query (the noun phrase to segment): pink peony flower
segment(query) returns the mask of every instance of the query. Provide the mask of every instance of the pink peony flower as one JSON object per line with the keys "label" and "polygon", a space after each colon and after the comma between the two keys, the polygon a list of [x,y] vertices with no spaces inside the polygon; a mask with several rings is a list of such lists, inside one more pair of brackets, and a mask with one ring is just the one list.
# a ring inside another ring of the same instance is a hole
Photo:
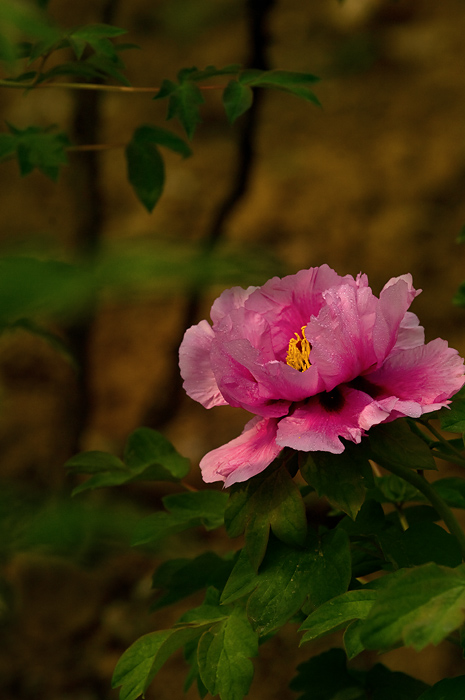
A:
{"label": "pink peony flower", "polygon": [[187,394],[207,408],[229,404],[255,414],[239,437],[208,453],[200,462],[204,482],[223,480],[226,486],[246,480],[264,470],[286,446],[297,450],[341,453],[345,450],[341,438],[358,443],[371,426],[403,416],[417,417],[445,406],[465,382],[463,360],[443,339],[437,339],[424,345],[424,331],[416,316],[407,310],[417,294],[409,274],[390,279],[377,298],[370,289],[366,275],[342,277],[326,265],[281,278],[274,277],[261,287],[233,288],[222,293],[210,309],[213,327],[205,320],[187,330],[180,348],[180,368]]}

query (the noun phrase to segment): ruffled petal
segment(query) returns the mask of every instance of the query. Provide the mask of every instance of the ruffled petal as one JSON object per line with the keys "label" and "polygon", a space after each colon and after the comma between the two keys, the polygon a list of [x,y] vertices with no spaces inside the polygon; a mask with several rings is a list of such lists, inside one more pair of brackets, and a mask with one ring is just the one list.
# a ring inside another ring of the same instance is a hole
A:
{"label": "ruffled petal", "polygon": [[344,445],[339,438],[344,438],[359,444],[364,431],[386,419],[390,414],[378,402],[363,392],[345,387],[340,387],[331,394],[324,394],[316,396],[294,411],[292,415],[279,420],[276,442],[282,446],[286,446],[303,451],[325,451],[337,454],[344,452]]}
{"label": "ruffled petal", "polygon": [[241,435],[222,446],[207,453],[200,463],[203,480],[208,483],[223,480],[226,488],[235,483],[245,481],[263,471],[278,455],[282,448],[276,444],[276,435],[277,423],[276,419],[263,419],[255,417],[247,423]]}
{"label": "ruffled petal", "polygon": [[258,287],[250,286],[245,290],[238,286],[223,291],[222,293],[214,302],[211,309],[210,316],[214,325],[218,324],[224,316],[229,314],[236,309],[243,307],[246,300]]}
{"label": "ruffled petal", "polygon": [[211,366],[210,353],[214,333],[207,321],[204,320],[188,329],[185,334],[179,350],[179,363],[181,375],[184,380],[183,386],[187,394],[207,408],[227,404],[219,389]]}
{"label": "ruffled petal", "polygon": [[330,391],[339,384],[350,381],[367,369],[376,361],[371,340],[371,330],[374,322],[377,300],[369,288],[349,285],[343,285],[331,289],[324,293],[325,304],[317,318],[312,318],[306,328],[306,336],[312,347],[310,354],[310,364],[315,364],[325,385],[326,391]]}
{"label": "ruffled petal", "polygon": [[413,289],[411,275],[407,274],[390,280],[385,286],[381,292],[376,310],[376,317],[373,329],[373,347],[379,367],[396,343],[400,326],[412,301],[422,291]]}
{"label": "ruffled petal", "polygon": [[[446,341],[438,338],[424,345],[404,350],[394,350],[380,368],[367,375],[367,379],[378,387],[381,393],[377,398],[392,396],[409,403],[414,402],[420,407],[422,413],[434,410],[448,404],[448,400],[462,387],[465,382],[463,359],[459,356],[457,351],[449,347]],[[395,410],[402,410],[400,403]],[[403,415],[412,415],[407,412]],[[433,404],[436,408],[432,409]]]}
{"label": "ruffled petal", "polygon": [[414,313],[407,311],[404,316],[400,324],[397,335],[397,339],[395,344],[394,349],[407,349],[419,346],[425,344],[425,332],[423,327],[419,325],[419,319]]}

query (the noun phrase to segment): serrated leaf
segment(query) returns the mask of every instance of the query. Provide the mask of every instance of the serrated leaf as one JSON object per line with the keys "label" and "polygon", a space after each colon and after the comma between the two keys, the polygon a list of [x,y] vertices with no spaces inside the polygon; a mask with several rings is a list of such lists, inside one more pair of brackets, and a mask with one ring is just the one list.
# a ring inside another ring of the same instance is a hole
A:
{"label": "serrated leaf", "polygon": [[183,645],[201,635],[204,630],[210,626],[211,622],[188,626],[179,628],[159,631],[143,636],[130,646],[117,663],[113,676],[112,683],[113,688],[121,686],[120,695],[120,700],[134,700],[144,693],[158,671],[170,656]]}
{"label": "serrated leaf", "polygon": [[231,80],[224,89],[222,99],[225,110],[228,120],[231,124],[252,106],[253,100],[253,90],[247,85],[242,84],[235,80]]}
{"label": "serrated leaf", "polygon": [[464,675],[453,678],[447,678],[440,681],[420,695],[417,700],[462,700],[465,696],[465,675]]}
{"label": "serrated leaf", "polygon": [[305,454],[305,460],[300,468],[301,473],[306,482],[315,488],[319,496],[325,496],[332,506],[345,512],[354,520],[364,501],[367,488],[372,485],[372,472],[367,458],[363,451],[354,446],[348,444],[342,454],[335,454],[319,451]]}
{"label": "serrated leaf", "polygon": [[437,469],[435,462],[430,450],[424,441],[410,430],[408,423],[402,420],[397,420],[393,422],[379,425],[370,429],[368,436],[370,450],[372,454],[372,458],[382,466],[392,464],[410,468],[428,470]]}
{"label": "serrated leaf", "polygon": [[213,626],[208,630],[204,632],[199,642],[197,655],[199,672],[202,681],[211,695],[219,695],[222,700],[242,700],[248,693],[253,676],[253,665],[249,658],[256,656],[258,652],[258,638],[247,619],[245,612],[239,608],[235,608],[227,619]]}
{"label": "serrated leaf", "polygon": [[359,590],[348,591],[339,596],[335,597],[324,603],[308,616],[301,626],[299,631],[306,630],[302,638],[301,643],[317,639],[329,633],[342,628],[353,620],[366,618],[378,594],[376,590],[364,588]]}
{"label": "serrated leaf", "polygon": [[265,554],[270,528],[281,541],[291,545],[302,546],[307,535],[307,523],[302,495],[283,464],[277,460],[263,473],[232,489],[231,496],[225,515],[225,526],[230,537],[238,536],[245,530],[246,548],[253,567],[257,570]]}
{"label": "serrated leaf", "polygon": [[434,562],[405,572],[394,579],[390,586],[387,581],[363,625],[361,639],[367,649],[387,649],[400,643],[413,647],[418,651],[430,643],[437,644],[463,624],[465,616],[465,572],[463,566],[453,569],[437,566]]}

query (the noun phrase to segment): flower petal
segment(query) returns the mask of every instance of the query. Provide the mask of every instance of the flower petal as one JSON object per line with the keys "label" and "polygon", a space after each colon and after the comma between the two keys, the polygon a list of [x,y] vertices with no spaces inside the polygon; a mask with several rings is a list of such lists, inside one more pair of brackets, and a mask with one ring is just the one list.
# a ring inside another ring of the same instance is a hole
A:
{"label": "flower petal", "polygon": [[241,435],[222,446],[207,453],[200,463],[203,480],[208,483],[223,480],[225,488],[235,483],[245,481],[263,471],[278,455],[282,448],[276,444],[277,419],[263,419],[255,417],[247,423]]}
{"label": "flower petal", "polygon": [[419,325],[419,319],[414,313],[407,311],[404,316],[400,324],[395,345],[395,349],[406,349],[419,346],[425,344],[425,332],[423,327]]}
{"label": "flower petal", "polygon": [[[394,350],[381,367],[373,372],[367,374],[367,379],[381,389],[382,394],[376,398],[394,396],[406,402],[415,402],[422,408],[421,413],[427,412],[448,404],[451,397],[462,387],[465,382],[463,359],[459,356],[457,351],[449,347],[445,340],[438,338],[425,345],[403,350]],[[400,403],[395,410],[402,410]],[[402,415],[413,415],[407,412]]]}
{"label": "flower petal", "polygon": [[282,446],[286,446],[303,451],[325,451],[337,454],[344,452],[344,446],[339,437],[359,443],[364,431],[386,419],[390,415],[377,402],[363,392],[346,387],[338,387],[335,406],[332,410],[326,404],[325,394],[314,397],[303,406],[296,409],[293,414],[280,420],[278,426],[277,443]]}
{"label": "flower petal", "polygon": [[227,404],[218,387],[210,362],[210,352],[214,333],[207,321],[204,320],[188,329],[185,334],[179,350],[179,363],[181,374],[184,380],[183,386],[187,394],[207,408]]}
{"label": "flower petal", "polygon": [[245,301],[249,297],[251,293],[258,289],[258,287],[250,286],[245,290],[238,286],[225,290],[214,302],[211,309],[210,316],[214,325],[218,324],[221,319],[236,309],[244,306]]}
{"label": "flower petal", "polygon": [[317,367],[327,392],[339,384],[350,381],[367,369],[376,361],[371,340],[371,331],[375,317],[377,301],[369,288],[365,287],[358,288],[351,285],[343,285],[333,288],[324,293],[325,304],[317,318],[312,318],[306,328],[306,336],[312,347],[309,361]]}
{"label": "flower petal", "polygon": [[407,274],[390,280],[381,291],[376,311],[376,319],[373,328],[373,346],[379,367],[395,345],[399,329],[412,300],[422,291],[413,289],[411,275]]}

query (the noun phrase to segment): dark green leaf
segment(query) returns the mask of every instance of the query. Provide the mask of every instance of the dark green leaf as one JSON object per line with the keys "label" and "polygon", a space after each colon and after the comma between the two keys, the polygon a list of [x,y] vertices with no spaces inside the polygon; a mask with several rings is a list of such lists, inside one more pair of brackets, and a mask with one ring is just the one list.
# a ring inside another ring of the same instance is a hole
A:
{"label": "dark green leaf", "polygon": [[178,649],[193,639],[200,636],[204,630],[210,626],[211,622],[187,626],[176,629],[162,630],[143,636],[130,646],[120,659],[115,669],[112,681],[112,688],[121,686],[120,695],[120,700],[134,700],[144,693],[158,671],[169,657]]}
{"label": "dark green leaf", "polygon": [[129,468],[136,471],[147,468],[153,465],[158,466],[162,466],[167,473],[164,479],[173,480],[182,479],[189,472],[189,460],[179,454],[169,440],[157,431],[144,427],[136,430],[129,437],[125,448],[124,459]]}
{"label": "dark green leaf", "polygon": [[152,611],[176,602],[199,590],[212,586],[218,589],[222,590],[231,572],[233,565],[232,559],[225,559],[212,552],[206,552],[193,559],[177,559],[168,561],[159,566],[153,578],[152,588],[164,591],[153,606]]}
{"label": "dark green leaf", "polygon": [[214,625],[208,630],[203,633],[198,646],[198,666],[201,679],[205,686],[212,695],[219,695],[222,700],[242,700],[248,692],[253,676],[253,665],[249,659],[258,653],[258,638],[247,619],[245,612],[240,608],[235,608],[227,619]]}
{"label": "dark green leaf", "polygon": [[348,660],[351,660],[365,650],[364,644],[362,643],[360,635],[363,623],[363,619],[357,619],[350,623],[347,627],[343,635],[343,640],[344,646]]}
{"label": "dark green leaf", "polygon": [[370,429],[368,437],[372,458],[382,466],[389,468],[389,464],[397,465],[414,469],[437,469],[433,456],[425,442],[411,431],[407,422],[402,420],[397,420],[393,422],[379,425]]}
{"label": "dark green leaf", "polygon": [[189,139],[191,139],[200,120],[199,106],[205,102],[201,92],[195,83],[189,80],[185,80],[179,84],[174,83],[168,80],[164,80],[161,89],[153,99],[162,99],[169,96],[167,115],[167,120],[178,117]]}
{"label": "dark green leaf", "polygon": [[341,530],[325,534],[320,540],[314,536],[310,540],[305,551],[292,550],[277,541],[272,541],[259,574],[257,587],[250,597],[247,606],[249,616],[260,635],[264,635],[281,626],[300,609],[308,597],[311,605],[317,607],[327,600],[347,590],[351,575],[349,543],[346,536]]}
{"label": "dark green leaf", "polygon": [[404,572],[395,578],[390,586],[388,574],[386,583],[363,625],[361,635],[362,641],[367,649],[387,649],[400,643],[413,647],[418,651],[430,643],[437,644],[463,624],[465,616],[465,572],[463,566],[453,569],[444,568],[432,563]]}
{"label": "dark green leaf", "polygon": [[446,478],[437,480],[431,484],[434,489],[446,502],[451,507],[465,509],[465,481],[463,478],[453,477]]}
{"label": "dark green leaf", "polygon": [[36,168],[54,180],[58,178],[59,167],[67,163],[66,147],[70,145],[67,135],[63,132],[55,133],[34,126],[21,130],[8,123],[10,134],[2,134],[3,150],[3,156],[12,154],[15,149],[18,160],[21,176],[25,176]]}
{"label": "dark green leaf", "polygon": [[398,543],[390,542],[390,552],[399,567],[411,567],[433,562],[437,564],[452,567],[458,566],[462,562],[461,550],[456,538],[434,523],[430,522],[422,522],[410,526],[398,539]]}
{"label": "dark green leaf", "polygon": [[463,282],[459,287],[452,300],[452,302],[454,305],[462,307],[465,306],[465,282]]}
{"label": "dark green leaf", "polygon": [[144,125],[137,128],[134,133],[131,141],[126,148],[126,154],[128,178],[142,204],[151,212],[163,192],[165,173],[163,160],[156,145],[161,145],[186,157],[191,154],[191,150],[183,140],[173,133],[161,128],[148,125]]}
{"label": "dark green leaf", "polygon": [[104,38],[112,38],[127,33],[127,30],[106,24],[93,24],[91,25],[86,25],[73,30],[70,35],[71,36],[88,42]]}
{"label": "dark green leaf", "polygon": [[107,56],[102,54],[94,54],[85,60],[87,64],[97,69],[103,76],[112,78],[126,86],[130,86],[130,82],[117,68],[122,67],[121,62],[113,60]]}
{"label": "dark green leaf", "polygon": [[152,212],[164,189],[165,171],[164,162],[156,145],[152,143],[142,144],[135,142],[133,139],[126,147],[127,174],[128,179],[134,190],[138,198],[148,211]]}
{"label": "dark green leaf", "polygon": [[363,451],[354,446],[347,444],[343,454],[335,454],[319,451],[306,454],[306,459],[300,469],[304,480],[314,487],[320,496],[325,496],[333,507],[342,510],[354,520],[364,501],[367,487],[372,486],[372,474],[370,465]]}
{"label": "dark green leaf", "polygon": [[362,684],[348,672],[346,665],[346,657],[343,649],[332,649],[301,664],[297,668],[297,676],[290,682],[290,687],[293,691],[302,693],[297,700],[367,700]]}
{"label": "dark green leaf", "polygon": [[3,160],[16,152],[17,140],[13,134],[1,133],[0,136],[0,160]]}
{"label": "dark green leaf", "polygon": [[112,455],[100,452],[81,453],[67,462],[65,466],[75,473],[94,474],[89,479],[74,489],[73,495],[91,489],[119,485],[135,481],[144,480],[176,481],[183,478],[187,474],[189,467],[189,461],[178,453],[169,441],[159,433],[148,428],[140,428],[130,435],[126,446],[124,463]]}
{"label": "dark green leaf", "polygon": [[265,554],[270,528],[280,540],[290,545],[302,546],[306,539],[307,524],[302,496],[283,463],[276,461],[263,473],[232,489],[231,498],[225,514],[225,523],[228,533],[232,537],[237,536],[245,530],[246,548],[253,566],[257,570]]}
{"label": "dark green leaf", "polygon": [[428,688],[427,684],[408,675],[401,672],[392,671],[381,664],[376,664],[367,674],[365,682],[366,686],[370,693],[369,697],[373,700],[407,700],[418,700],[423,692]]}
{"label": "dark green leaf", "polygon": [[156,542],[171,535],[192,527],[202,526],[209,530],[217,528],[223,524],[224,512],[228,495],[222,492],[205,490],[201,492],[185,493],[165,496],[162,500],[168,512],[159,512],[142,519],[135,528],[133,544],[138,545]]}
{"label": "dark green leaf", "polygon": [[465,225],[463,226],[462,226],[456,239],[457,244],[458,243],[462,243],[465,242]]}
{"label": "dark green leaf", "polygon": [[441,427],[444,430],[452,432],[465,433],[465,399],[454,399],[448,408],[439,412],[439,416]]}
{"label": "dark green leaf", "polygon": [[447,678],[440,681],[417,698],[419,700],[462,700],[465,696],[465,675],[464,675],[453,678]]}
{"label": "dark green leaf", "polygon": [[424,501],[424,496],[418,490],[404,480],[397,476],[392,474],[385,476],[375,478],[377,493],[372,490],[367,495],[372,498],[376,498],[380,503],[393,503],[400,504],[409,501]]}
{"label": "dark green leaf", "polygon": [[242,84],[235,80],[231,80],[226,87],[223,92],[222,100],[228,120],[232,124],[240,116],[251,107],[253,100],[253,90],[247,85]]}
{"label": "dark green leaf", "polygon": [[353,620],[366,618],[378,594],[375,590],[364,588],[359,590],[348,591],[339,596],[335,597],[324,603],[308,616],[301,626],[299,630],[307,630],[302,638],[301,643],[317,639],[324,636],[329,633],[342,628]]}
{"label": "dark green leaf", "polygon": [[204,80],[212,77],[235,74],[238,73],[241,67],[239,64],[232,64],[219,69],[214,66],[208,66],[204,69],[199,70],[195,67],[181,70],[178,74],[178,79],[181,83],[186,78],[197,81]]}
{"label": "dark green leaf", "polygon": [[265,87],[278,89],[289,93],[320,106],[320,102],[309,86],[319,81],[319,78],[311,74],[280,70],[262,71],[253,69],[244,71],[239,77],[239,82],[243,84],[258,87]]}

